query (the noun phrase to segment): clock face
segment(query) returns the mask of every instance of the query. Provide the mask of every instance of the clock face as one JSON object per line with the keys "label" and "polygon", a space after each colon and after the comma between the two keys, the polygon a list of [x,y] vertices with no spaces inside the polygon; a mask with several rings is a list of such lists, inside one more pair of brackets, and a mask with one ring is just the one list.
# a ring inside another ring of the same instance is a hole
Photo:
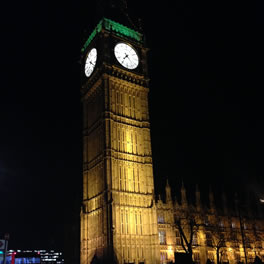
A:
{"label": "clock face", "polygon": [[87,56],[85,63],[85,74],[87,77],[91,76],[92,73],[96,64],[97,56],[97,52],[96,48],[94,48],[90,50]]}
{"label": "clock face", "polygon": [[118,43],[115,47],[114,49],[114,53],[116,58],[121,65],[128,69],[136,69],[139,63],[139,58],[134,48],[133,49],[130,45],[123,43]]}

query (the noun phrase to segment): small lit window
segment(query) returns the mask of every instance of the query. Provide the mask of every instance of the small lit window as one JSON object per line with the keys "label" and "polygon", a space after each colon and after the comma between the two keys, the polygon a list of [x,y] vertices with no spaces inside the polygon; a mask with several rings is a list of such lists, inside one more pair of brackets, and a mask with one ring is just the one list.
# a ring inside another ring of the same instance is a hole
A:
{"label": "small lit window", "polygon": [[209,233],[206,233],[206,240],[207,246],[213,246],[213,242],[211,233],[207,232]]}
{"label": "small lit window", "polygon": [[159,238],[160,244],[164,244],[162,245],[166,244],[166,232],[163,230],[159,230]]}
{"label": "small lit window", "polygon": [[219,221],[219,226],[221,229],[224,228],[224,224],[222,220]]}
{"label": "small lit window", "polygon": [[198,238],[197,233],[196,231],[193,235],[193,245],[196,246],[198,245]]}
{"label": "small lit window", "polygon": [[200,261],[200,256],[199,252],[194,252],[193,259],[194,257],[194,262],[199,263]]}
{"label": "small lit window", "polygon": [[158,223],[162,224],[165,223],[164,219],[164,215],[163,214],[159,214],[158,217]]}
{"label": "small lit window", "polygon": [[181,240],[180,233],[177,229],[176,231],[176,245],[181,245]]}

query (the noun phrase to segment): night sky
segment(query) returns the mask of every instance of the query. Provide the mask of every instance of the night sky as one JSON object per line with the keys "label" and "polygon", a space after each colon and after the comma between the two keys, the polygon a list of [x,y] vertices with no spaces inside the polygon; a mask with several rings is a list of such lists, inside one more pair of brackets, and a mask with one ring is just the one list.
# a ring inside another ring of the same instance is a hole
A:
{"label": "night sky", "polygon": [[[263,149],[264,145],[263,106],[263,24],[263,3],[255,2],[248,5],[210,1],[202,2],[176,1],[172,7],[171,1],[150,1],[127,0],[131,17],[141,17],[149,51],[150,96],[149,94],[154,174],[156,193],[162,193],[167,177],[173,187],[175,196],[182,180],[191,188],[196,183],[206,190],[209,181],[215,189],[237,189],[243,192],[246,188],[260,195],[263,190]],[[0,114],[0,234],[10,232],[10,248],[55,248],[62,249],[66,230],[70,221],[79,211],[81,187],[82,153],[80,86],[80,50],[83,43],[84,30],[91,32],[94,23],[95,5],[92,1],[15,1],[1,3],[1,65]]]}

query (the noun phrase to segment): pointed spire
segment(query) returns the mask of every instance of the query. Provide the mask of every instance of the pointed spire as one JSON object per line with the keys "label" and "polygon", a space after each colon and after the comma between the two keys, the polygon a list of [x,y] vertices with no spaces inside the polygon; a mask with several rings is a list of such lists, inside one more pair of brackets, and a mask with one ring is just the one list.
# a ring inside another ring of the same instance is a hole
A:
{"label": "pointed spire", "polygon": [[198,211],[201,211],[201,203],[200,192],[198,184],[196,184],[196,189],[195,193],[196,201],[196,206]]}
{"label": "pointed spire", "polygon": [[172,202],[171,193],[171,188],[169,184],[168,178],[167,177],[166,188],[165,186],[166,196],[166,203]]}
{"label": "pointed spire", "polygon": [[183,180],[182,179],[181,194],[181,203],[183,207],[187,207],[188,205],[186,194],[186,190],[184,186]]}
{"label": "pointed spire", "polygon": [[215,212],[216,208],[215,209],[214,197],[211,185],[209,185],[209,196],[210,208],[212,212]]}
{"label": "pointed spire", "polygon": [[114,20],[114,21],[138,31],[139,27],[135,25],[128,13],[128,5],[126,0],[98,0],[97,3],[97,14],[96,23],[104,17]]}

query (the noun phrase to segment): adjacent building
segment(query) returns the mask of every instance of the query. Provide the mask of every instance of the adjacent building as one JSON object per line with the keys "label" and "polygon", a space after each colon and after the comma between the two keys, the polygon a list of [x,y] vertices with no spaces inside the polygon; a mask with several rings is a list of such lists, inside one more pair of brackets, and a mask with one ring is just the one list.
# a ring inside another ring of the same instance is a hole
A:
{"label": "adjacent building", "polygon": [[247,205],[241,203],[235,194],[233,200],[228,202],[224,192],[216,204],[212,188],[209,192],[208,199],[202,203],[201,196],[198,186],[196,186],[195,195],[188,195],[196,198],[191,203],[183,183],[181,187],[180,194],[172,200],[171,193],[171,187],[167,181],[166,188],[166,198],[163,200],[159,197],[156,204],[160,251],[160,263],[176,262],[178,253],[191,253],[194,262],[204,264],[209,260],[213,263],[228,263],[232,264],[239,263],[253,263],[257,257],[264,262],[264,225],[262,211],[260,205],[257,200]]}

